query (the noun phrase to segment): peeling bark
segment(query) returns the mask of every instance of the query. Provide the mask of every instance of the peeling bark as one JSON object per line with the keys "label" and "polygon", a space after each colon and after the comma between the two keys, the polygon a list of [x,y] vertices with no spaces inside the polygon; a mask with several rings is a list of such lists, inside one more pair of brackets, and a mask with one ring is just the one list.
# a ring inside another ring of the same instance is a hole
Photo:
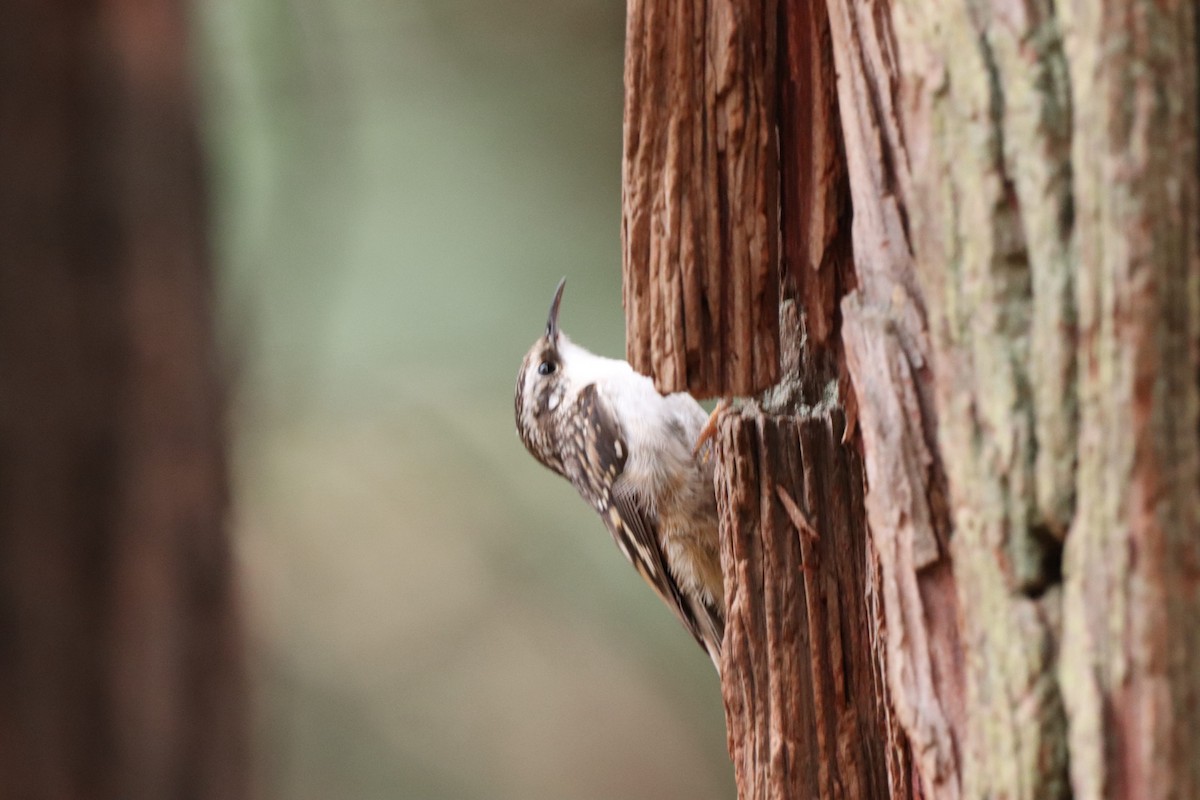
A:
{"label": "peeling bark", "polygon": [[867,593],[870,565],[863,529],[861,466],[854,451],[841,445],[841,415],[817,417],[768,417],[753,409],[722,417],[716,451],[718,502],[722,527],[722,558],[728,610],[722,685],[732,754],[741,798],[865,798],[908,795],[906,762],[891,760],[904,749],[895,742],[900,735],[882,691],[883,667]]}
{"label": "peeling bark", "polygon": [[622,239],[628,360],[638,371],[652,375],[661,392],[687,390],[699,397],[755,394],[779,379],[778,344],[779,273],[777,251],[778,209],[775,74],[776,46],[776,0],[721,0],[700,4],[655,0],[629,0],[626,45]]}
{"label": "peeling bark", "polygon": [[[777,549],[780,524],[805,531],[822,506],[798,502],[787,487],[817,467],[786,453],[787,413],[842,406],[848,416],[846,440],[862,452],[871,547],[861,589],[876,642],[858,657],[886,660],[886,684],[878,690],[905,735],[885,737],[893,795],[909,791],[894,780],[910,751],[922,797],[1200,797],[1200,765],[1193,742],[1200,718],[1200,288],[1196,6],[1177,2],[908,2],[827,0],[828,20],[808,4],[781,3],[779,89],[783,380],[763,397],[768,416],[727,418],[718,450],[728,591],[736,599],[724,689],[739,783],[748,796],[787,791],[825,796],[846,789],[822,763],[828,696],[817,691],[821,669],[795,657],[793,641],[803,641],[818,661],[832,606],[817,597],[809,570],[792,579],[815,539],[800,533],[795,552]],[[671,337],[639,329],[632,347],[661,348],[646,364],[682,359]],[[787,757],[776,763],[756,749],[780,745]],[[836,63],[836,106],[830,98],[829,52]],[[790,674],[791,694],[769,677]],[[737,352],[704,356],[728,362]],[[846,193],[853,215],[847,236]]]}
{"label": "peeling bark", "polygon": [[883,1],[859,4],[832,0],[828,4],[838,76],[840,109],[854,213],[853,244],[858,289],[842,301],[846,362],[857,398],[869,489],[866,499],[872,539],[881,563],[884,609],[888,624],[888,673],[893,701],[911,744],[926,796],[958,798],[961,788],[961,749],[965,734],[964,683],[958,600],[948,558],[949,517],[944,472],[937,448],[937,419],[932,392],[932,349],[909,236],[908,204],[913,186],[897,82],[898,64],[888,6]]}

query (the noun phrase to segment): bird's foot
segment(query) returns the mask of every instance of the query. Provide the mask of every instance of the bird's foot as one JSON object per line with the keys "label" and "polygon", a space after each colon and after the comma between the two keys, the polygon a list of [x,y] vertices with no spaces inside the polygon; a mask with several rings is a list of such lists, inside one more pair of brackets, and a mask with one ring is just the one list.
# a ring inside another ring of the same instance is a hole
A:
{"label": "bird's foot", "polygon": [[704,448],[716,435],[719,415],[724,411],[730,408],[732,404],[730,398],[721,398],[701,430],[693,447],[693,456],[697,456],[705,449],[705,461],[711,455],[712,447]]}

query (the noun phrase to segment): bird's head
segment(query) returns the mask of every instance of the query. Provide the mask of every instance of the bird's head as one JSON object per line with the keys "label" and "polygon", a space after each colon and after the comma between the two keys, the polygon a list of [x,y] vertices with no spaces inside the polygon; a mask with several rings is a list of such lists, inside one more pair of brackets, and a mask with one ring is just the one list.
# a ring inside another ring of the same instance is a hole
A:
{"label": "bird's head", "polygon": [[559,330],[558,316],[565,283],[565,276],[557,286],[550,308],[544,333],[534,343],[523,359],[517,379],[515,399],[515,412],[517,431],[527,450],[541,463],[559,474],[563,474],[563,465],[559,454],[556,432],[560,427],[556,417],[563,412],[567,395],[571,388],[565,365],[565,351],[571,347],[568,338]]}

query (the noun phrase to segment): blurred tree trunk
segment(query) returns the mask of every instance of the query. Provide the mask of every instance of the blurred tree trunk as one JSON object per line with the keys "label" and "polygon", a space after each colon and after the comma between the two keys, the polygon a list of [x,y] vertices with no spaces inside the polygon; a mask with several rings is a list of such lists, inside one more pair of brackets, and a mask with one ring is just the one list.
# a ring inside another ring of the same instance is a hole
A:
{"label": "blurred tree trunk", "polygon": [[233,798],[244,797],[245,755],[239,639],[230,548],[224,524],[226,502],[221,417],[197,142],[185,36],[186,7],[168,0],[128,2],[0,4],[0,679],[0,796],[19,798]]}
{"label": "blurred tree trunk", "polygon": [[[731,748],[742,797],[1200,797],[1200,763],[1189,735],[1200,723],[1200,338],[1195,10],[1191,3],[979,3],[718,0],[686,15],[657,0],[630,0],[626,74],[625,267],[630,359],[666,389],[745,395],[767,390],[773,370],[744,366],[765,354],[782,354],[778,385],[720,424],[717,477],[729,611],[723,684]],[[811,446],[814,420],[841,434],[847,445]],[[865,483],[866,493],[827,491],[831,480]]]}

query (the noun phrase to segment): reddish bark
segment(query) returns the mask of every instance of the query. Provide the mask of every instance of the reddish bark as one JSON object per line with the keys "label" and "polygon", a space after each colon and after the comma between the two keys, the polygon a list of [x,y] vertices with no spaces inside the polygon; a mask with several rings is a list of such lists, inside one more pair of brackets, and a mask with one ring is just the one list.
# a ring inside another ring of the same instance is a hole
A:
{"label": "reddish bark", "polygon": [[626,42],[622,236],[628,359],[636,369],[653,376],[660,391],[687,390],[700,397],[758,393],[778,380],[778,214],[775,121],[776,0],[723,0],[701,5],[660,0],[629,0]]}

